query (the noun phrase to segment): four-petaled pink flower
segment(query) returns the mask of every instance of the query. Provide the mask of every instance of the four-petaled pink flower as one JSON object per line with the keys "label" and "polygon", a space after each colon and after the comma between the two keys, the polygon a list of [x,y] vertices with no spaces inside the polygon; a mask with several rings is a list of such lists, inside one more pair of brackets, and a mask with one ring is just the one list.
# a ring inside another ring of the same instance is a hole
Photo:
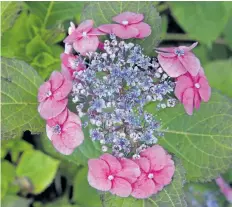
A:
{"label": "four-petaled pink flower", "polygon": [[56,117],[48,120],[47,121],[46,129],[48,138],[50,139],[53,145],[56,149],[58,151],[63,154],[68,155],[72,153],[76,147],[80,145],[83,141],[84,139],[84,135],[82,131],[81,125],[81,121],[77,115],[71,112],[66,108],[63,112]]}
{"label": "four-petaled pink flower", "polygon": [[174,174],[175,168],[173,160],[171,158],[161,146],[157,145],[156,144],[155,146],[148,148],[144,151],[140,153],[140,158],[134,161],[140,166],[141,171],[141,175],[140,176],[135,183],[131,184],[133,189],[131,195],[136,198],[147,198],[154,194],[163,189],[164,186],[169,184],[172,180],[172,178]]}
{"label": "four-petaled pink flower", "polygon": [[62,66],[62,74],[66,77],[71,80],[74,79],[74,73],[80,71],[85,70],[86,68],[81,58],[80,58],[76,55],[63,53],[61,54]]}
{"label": "four-petaled pink flower", "polygon": [[64,41],[64,43],[72,44],[74,49],[82,55],[86,55],[86,53],[91,52],[93,52],[97,50],[99,43],[98,35],[104,35],[106,34],[102,32],[95,28],[93,28],[93,24],[94,24],[93,20],[86,20],[80,24],[75,30],[72,29],[71,33]]}
{"label": "four-petaled pink flower", "polygon": [[151,34],[151,30],[150,26],[146,23],[142,22],[142,21],[144,18],[143,14],[139,14],[131,12],[125,12],[113,17],[113,21],[114,21],[120,24],[108,24],[102,25],[99,27],[97,28],[102,31],[109,34],[114,34],[118,37],[123,38],[121,39],[139,38],[143,38],[148,36]]}
{"label": "four-petaled pink flower", "polygon": [[40,86],[38,94],[38,100],[40,103],[38,109],[38,111],[43,119],[50,119],[55,117],[58,115],[66,108],[68,101],[67,97],[70,92],[72,88],[72,83],[71,81],[66,79],[60,72],[54,71],[51,75],[49,80]]}
{"label": "four-petaled pink flower", "polygon": [[100,159],[90,159],[88,162],[89,169],[88,174],[88,180],[90,185],[95,188],[102,191],[110,191],[111,193],[121,197],[127,197],[131,194],[132,190],[132,188],[131,184],[136,181],[137,178],[140,174],[140,170],[138,165],[133,161],[125,158],[119,159],[111,155],[106,153],[101,156]]}
{"label": "four-petaled pink flower", "polygon": [[175,94],[178,99],[182,102],[187,113],[187,114],[192,115],[193,111],[193,108],[199,109],[201,101],[208,102],[210,98],[211,94],[211,89],[207,80],[205,76],[202,68],[201,68],[197,76],[194,77],[187,73],[177,78],[175,90]]}
{"label": "four-petaled pink flower", "polygon": [[156,52],[158,53],[158,60],[164,71],[171,77],[178,77],[188,72],[193,76],[196,76],[201,68],[199,59],[190,51],[198,44],[197,42],[188,47],[184,46],[165,48],[157,48]]}

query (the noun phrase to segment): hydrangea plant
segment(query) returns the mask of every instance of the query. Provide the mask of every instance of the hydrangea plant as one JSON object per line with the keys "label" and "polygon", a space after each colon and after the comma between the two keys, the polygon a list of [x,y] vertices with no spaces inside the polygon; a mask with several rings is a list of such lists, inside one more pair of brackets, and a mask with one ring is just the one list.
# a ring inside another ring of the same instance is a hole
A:
{"label": "hydrangea plant", "polygon": [[[61,64],[61,71],[53,71],[45,84],[33,69],[21,61],[2,58],[2,88],[4,125],[2,125],[4,138],[14,137],[24,131],[29,129],[32,133],[40,133],[46,129],[46,139],[41,138],[45,152],[57,158],[70,161],[69,166],[83,165],[77,177],[78,182],[75,187],[74,195],[80,196],[86,193],[83,186],[88,187],[88,196],[96,200],[96,206],[157,206],[187,206],[189,201],[183,189],[186,180],[192,182],[215,180],[220,190],[231,203],[231,188],[220,175],[227,170],[231,164],[232,149],[231,144],[232,133],[231,100],[210,86],[225,92],[228,81],[221,90],[216,78],[212,83],[212,75],[202,62],[195,56],[194,52],[199,49],[197,42],[192,41],[183,46],[159,47],[161,18],[151,2],[91,2],[84,9],[78,26],[71,22],[67,30],[68,34],[64,41],[64,51],[54,53],[60,54]],[[31,188],[33,193],[40,193],[48,186],[56,171],[52,171],[53,176],[46,181],[38,181],[39,188]],[[211,206],[215,203],[214,192],[207,190],[207,206]],[[29,170],[21,166],[17,171],[17,176],[23,176]],[[34,154],[29,152],[20,160],[25,163]],[[35,175],[28,175],[34,185]],[[215,74],[222,67],[218,64]],[[83,201],[87,206],[91,206],[88,201]],[[191,205],[200,206],[197,201]],[[54,165],[58,169],[58,161]],[[39,104],[36,102],[36,92]],[[12,111],[10,106],[16,106]],[[46,166],[52,165],[46,161]],[[40,182],[45,184],[40,188]],[[37,104],[39,114],[36,112]],[[41,174],[41,179],[46,177]]]}

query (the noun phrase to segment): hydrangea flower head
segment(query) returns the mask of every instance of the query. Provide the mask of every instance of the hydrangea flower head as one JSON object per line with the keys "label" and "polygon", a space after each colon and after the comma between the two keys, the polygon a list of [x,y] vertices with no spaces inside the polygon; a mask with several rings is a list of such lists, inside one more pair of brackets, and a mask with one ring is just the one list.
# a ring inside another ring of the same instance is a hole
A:
{"label": "hydrangea flower head", "polygon": [[[113,194],[122,197],[132,196],[138,199],[144,199],[156,194],[172,182],[175,169],[175,164],[172,158],[163,147],[156,144],[164,135],[162,128],[162,122],[157,115],[156,111],[175,107],[179,100],[184,106],[187,114],[191,115],[194,108],[198,109],[202,101],[207,102],[211,94],[211,90],[198,58],[190,51],[198,44],[195,43],[189,47],[184,46],[167,48],[157,48],[158,57],[150,57],[144,54],[144,48],[140,45],[127,40],[137,38],[143,39],[151,34],[151,27],[144,21],[144,14],[125,12],[113,17],[115,24],[99,25],[98,28],[93,28],[94,20],[87,20],[81,23],[77,28],[71,23],[68,31],[69,35],[64,41],[66,50],[61,54],[62,66],[62,72],[53,72],[49,80],[40,87],[38,96],[39,106],[38,110],[47,123],[46,127],[48,136],[56,150],[65,155],[71,154],[84,140],[84,135],[81,126],[89,128],[89,137],[85,138],[100,143],[103,156],[88,161],[88,180],[90,185],[100,191],[109,191]],[[76,113],[67,110],[68,96],[76,107]],[[109,38],[103,42],[99,42],[98,36],[109,34]],[[150,109],[149,111],[146,106],[152,102],[156,103]],[[81,119],[85,121],[81,125]]]}

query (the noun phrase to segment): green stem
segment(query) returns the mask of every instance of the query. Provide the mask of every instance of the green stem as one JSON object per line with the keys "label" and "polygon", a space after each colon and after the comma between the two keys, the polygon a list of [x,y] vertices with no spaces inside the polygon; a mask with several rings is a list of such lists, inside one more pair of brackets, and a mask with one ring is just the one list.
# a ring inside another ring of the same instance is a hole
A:
{"label": "green stem", "polygon": [[[187,34],[173,33],[168,33],[164,36],[163,40],[165,41],[170,40],[187,41],[198,41],[197,39],[189,37]],[[215,41],[216,44],[221,44],[225,45],[227,43],[224,41],[225,40],[220,38],[216,40]]]}
{"label": "green stem", "polygon": [[162,3],[164,4],[161,4],[156,7],[158,12],[161,13],[168,9],[169,7],[170,6],[166,3]]}

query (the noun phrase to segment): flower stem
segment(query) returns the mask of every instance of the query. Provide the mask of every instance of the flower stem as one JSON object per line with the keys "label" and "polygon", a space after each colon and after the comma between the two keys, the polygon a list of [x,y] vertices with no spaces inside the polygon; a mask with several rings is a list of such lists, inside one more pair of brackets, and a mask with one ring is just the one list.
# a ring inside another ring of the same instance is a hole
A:
{"label": "flower stem", "polygon": [[[187,34],[175,33],[168,33],[164,36],[163,41],[173,40],[184,41],[198,41],[197,39],[189,37]],[[218,44],[226,45],[226,43],[224,39],[220,38],[219,37],[216,41],[215,39],[215,43]]]}
{"label": "flower stem", "polygon": [[164,4],[157,5],[157,7],[156,7],[158,12],[161,13],[168,9],[169,7],[170,6],[166,3],[162,3]]}

